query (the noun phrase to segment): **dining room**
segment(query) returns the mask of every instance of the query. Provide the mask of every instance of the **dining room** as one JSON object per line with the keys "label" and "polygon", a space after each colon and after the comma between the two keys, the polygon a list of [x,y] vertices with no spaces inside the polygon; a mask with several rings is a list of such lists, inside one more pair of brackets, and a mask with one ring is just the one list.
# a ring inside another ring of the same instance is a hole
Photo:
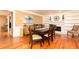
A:
{"label": "dining room", "polygon": [[[78,13],[79,15],[78,11],[79,13],[78,9],[77,11],[73,10],[23,10],[25,11],[20,10],[16,10],[15,13],[16,17],[15,15],[15,25],[14,23],[15,27],[15,28],[13,29],[17,31],[13,31],[14,38],[15,37],[26,37],[26,41],[28,41],[28,44],[29,48],[37,48],[35,49],[44,48],[79,48],[78,39],[79,36],[78,35],[74,35],[74,39],[70,33],[68,37],[67,35],[67,31],[73,29],[71,28],[75,25],[79,25],[79,21],[78,18],[79,20]],[[35,43],[37,44],[34,44]]]}
{"label": "dining room", "polygon": [[61,0],[1,0],[0,3],[0,35],[0,59],[23,59],[31,59],[35,58],[40,59],[44,58],[47,59],[69,59],[78,59],[79,57],[79,51],[78,53],[79,45],[79,0]]}
{"label": "dining room", "polygon": [[[72,49],[76,48],[75,49],[79,48],[79,29],[78,31],[79,27],[79,11],[77,10],[14,10],[13,12],[12,29],[12,38],[8,38],[8,41],[6,37],[5,40],[2,42],[1,40],[0,48],[10,48],[25,49]],[[5,43],[5,45],[2,44]]]}

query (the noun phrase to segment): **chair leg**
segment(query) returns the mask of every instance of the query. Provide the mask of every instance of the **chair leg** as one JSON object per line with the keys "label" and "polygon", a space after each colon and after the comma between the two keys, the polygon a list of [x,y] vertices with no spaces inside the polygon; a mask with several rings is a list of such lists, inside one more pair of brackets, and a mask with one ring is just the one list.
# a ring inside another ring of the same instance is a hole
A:
{"label": "chair leg", "polygon": [[48,45],[50,45],[50,42],[48,38]]}
{"label": "chair leg", "polygon": [[74,36],[74,34],[72,34],[72,39]]}
{"label": "chair leg", "polygon": [[50,37],[51,41],[53,41],[53,35]]}
{"label": "chair leg", "polygon": [[42,47],[42,41],[40,41],[40,47]]}
{"label": "chair leg", "polygon": [[31,41],[31,48],[30,46],[31,50],[33,46],[33,41]]}
{"label": "chair leg", "polygon": [[55,32],[53,35],[55,39]]}
{"label": "chair leg", "polygon": [[41,40],[44,45],[44,39]]}

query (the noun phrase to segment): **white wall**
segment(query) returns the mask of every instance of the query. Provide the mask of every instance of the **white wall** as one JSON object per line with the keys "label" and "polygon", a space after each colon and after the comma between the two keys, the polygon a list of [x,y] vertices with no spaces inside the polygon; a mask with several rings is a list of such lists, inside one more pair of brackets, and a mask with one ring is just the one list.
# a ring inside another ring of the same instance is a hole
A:
{"label": "white wall", "polygon": [[[47,15],[43,16],[43,24],[54,24],[58,26],[61,26],[61,32],[60,31],[56,31],[56,32],[61,33],[62,32],[62,30],[64,22],[62,18],[62,14],[63,16],[62,12],[61,14],[55,14]],[[59,21],[54,21],[54,17],[57,16],[61,17],[59,19]],[[51,20],[49,20],[49,18],[51,15]]]}
{"label": "white wall", "polygon": [[[63,13],[59,14],[57,14],[47,15],[43,17],[43,23],[46,24],[54,24],[58,26],[61,26],[61,32],[59,33],[63,34],[67,34],[67,31],[72,29],[72,26],[75,24],[79,24],[79,11],[75,10],[76,11],[67,11]],[[54,21],[53,22],[53,18],[55,15],[59,15],[60,17],[60,21],[56,21],[58,22]],[[50,16],[52,16],[52,21],[51,21],[47,18]],[[62,15],[64,15],[64,20],[62,19]]]}
{"label": "white wall", "polygon": [[67,31],[72,29],[73,25],[79,25],[79,11],[75,10],[76,11],[69,11],[64,13],[65,17],[64,22],[63,32],[66,33],[67,33]]}

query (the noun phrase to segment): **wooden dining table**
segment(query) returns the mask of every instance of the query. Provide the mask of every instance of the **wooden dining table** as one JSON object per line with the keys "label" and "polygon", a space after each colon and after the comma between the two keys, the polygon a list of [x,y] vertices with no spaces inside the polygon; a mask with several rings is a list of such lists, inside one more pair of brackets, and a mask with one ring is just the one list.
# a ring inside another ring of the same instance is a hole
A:
{"label": "wooden dining table", "polygon": [[38,35],[42,36],[42,38],[44,38],[44,34],[48,33],[49,29],[50,28],[39,28],[31,31],[35,34],[39,34]]}

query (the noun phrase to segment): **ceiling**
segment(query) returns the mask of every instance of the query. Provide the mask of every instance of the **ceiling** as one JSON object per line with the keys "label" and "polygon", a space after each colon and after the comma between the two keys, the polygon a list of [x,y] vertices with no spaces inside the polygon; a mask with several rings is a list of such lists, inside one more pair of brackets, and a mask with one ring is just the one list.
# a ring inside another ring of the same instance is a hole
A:
{"label": "ceiling", "polygon": [[10,15],[11,12],[7,10],[0,10],[0,16],[6,16]]}
{"label": "ceiling", "polygon": [[69,11],[67,10],[29,10],[29,11],[40,14],[40,15],[44,15],[51,14],[62,13],[66,11]]}

